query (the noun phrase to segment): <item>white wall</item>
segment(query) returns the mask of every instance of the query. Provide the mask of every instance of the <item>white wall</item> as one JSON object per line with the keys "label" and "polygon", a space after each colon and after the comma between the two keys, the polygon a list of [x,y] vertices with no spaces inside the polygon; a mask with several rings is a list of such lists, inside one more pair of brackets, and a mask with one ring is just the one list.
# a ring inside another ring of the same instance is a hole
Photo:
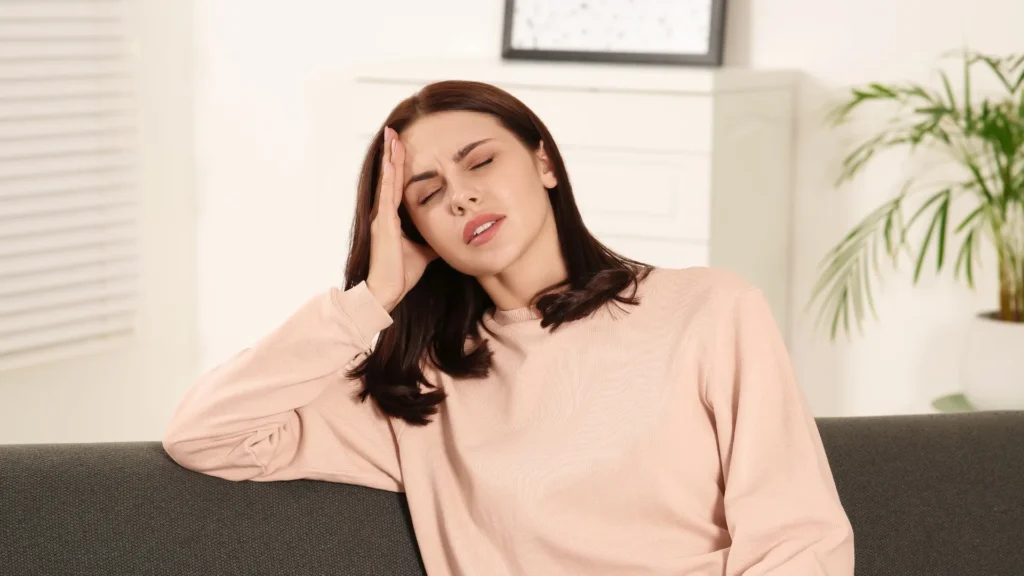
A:
{"label": "white wall", "polygon": [[[200,211],[199,303],[204,367],[215,364],[277,323],[311,292],[341,279],[340,260],[347,240],[349,207],[337,203],[338,191],[355,184],[343,177],[361,158],[340,154],[339,124],[346,94],[338,92],[338,77],[352,57],[453,57],[498,60],[503,0],[392,1],[378,4],[329,1],[205,0],[196,9],[198,64],[197,92]],[[853,187],[836,192],[831,187],[840,153],[838,136],[820,128],[820,108],[841,85],[871,80],[925,79],[935,56],[966,41],[976,48],[994,51],[1022,50],[1024,39],[1009,23],[1024,21],[1024,5],[1017,0],[984,0],[971,4],[961,0],[730,0],[726,61],[761,68],[796,68],[806,73],[800,91],[794,242],[793,317],[795,332],[792,353],[799,376],[818,414],[877,414],[924,411],[932,397],[956,388],[956,335],[965,320],[976,308],[994,304],[993,281],[981,282],[986,291],[973,295],[944,278],[913,289],[896,277],[877,298],[883,324],[869,325],[865,339],[834,345],[810,330],[810,318],[801,314],[821,255],[860,217],[884,198],[897,168],[877,170]]]}

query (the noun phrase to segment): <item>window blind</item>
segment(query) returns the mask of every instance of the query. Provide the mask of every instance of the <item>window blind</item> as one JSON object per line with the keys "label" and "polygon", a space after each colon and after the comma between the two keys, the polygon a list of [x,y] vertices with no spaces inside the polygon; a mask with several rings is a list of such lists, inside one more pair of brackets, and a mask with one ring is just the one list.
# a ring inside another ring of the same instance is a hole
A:
{"label": "window blind", "polygon": [[133,58],[124,2],[113,0],[0,0],[0,370],[42,363],[99,350],[133,334],[137,300],[138,259]]}

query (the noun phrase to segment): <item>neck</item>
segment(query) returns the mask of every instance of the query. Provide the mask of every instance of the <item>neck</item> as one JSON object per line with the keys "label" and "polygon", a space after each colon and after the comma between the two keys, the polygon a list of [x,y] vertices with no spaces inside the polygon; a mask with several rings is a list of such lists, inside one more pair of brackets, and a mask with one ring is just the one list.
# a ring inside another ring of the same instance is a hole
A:
{"label": "neck", "polygon": [[515,262],[496,275],[476,278],[499,310],[513,310],[529,306],[536,295],[543,290],[554,284],[564,281],[568,275],[567,269],[561,250],[554,219],[549,215],[541,231],[531,244]]}

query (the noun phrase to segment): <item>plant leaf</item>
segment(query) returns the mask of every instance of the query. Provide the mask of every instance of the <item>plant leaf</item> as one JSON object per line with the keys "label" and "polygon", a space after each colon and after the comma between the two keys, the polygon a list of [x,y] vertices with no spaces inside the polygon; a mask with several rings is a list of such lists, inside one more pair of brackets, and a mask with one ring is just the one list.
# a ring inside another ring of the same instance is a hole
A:
{"label": "plant leaf", "polygon": [[877,240],[873,238],[872,243],[872,253],[874,257],[873,262],[873,267],[866,264],[862,267],[863,275],[862,273],[863,288],[861,292],[865,297],[873,318],[877,321],[879,318],[872,293],[873,289],[871,281],[871,271],[874,270],[876,274],[879,274],[877,263]]}
{"label": "plant leaf", "polygon": [[1012,67],[1013,70],[1016,70],[1017,68],[1021,68],[1020,74],[1018,76],[1012,88],[1012,91],[1015,92],[1020,89],[1023,84],[1024,86],[1024,55],[1020,55],[1014,63]]}
{"label": "plant leaf", "polygon": [[940,71],[940,77],[944,87],[948,101],[949,110],[954,112],[954,117],[956,114],[957,104],[947,75],[944,71]]}
{"label": "plant leaf", "polygon": [[993,74],[994,74],[1009,92],[1014,92],[1014,88],[1003,73],[999,64],[999,60],[992,57],[979,55],[977,59],[985,63]]}
{"label": "plant leaf", "polygon": [[972,229],[966,236],[960,248],[956,261],[954,269],[954,277],[958,279],[964,274],[968,286],[974,288],[973,272],[972,267],[973,255],[973,246],[977,231],[976,229]]}
{"label": "plant leaf", "polygon": [[915,285],[919,280],[925,259],[933,237],[937,238],[937,267],[941,269],[944,253],[945,231],[951,190],[947,188],[936,194],[915,214],[915,218],[924,212],[926,208],[933,204],[937,205],[916,261],[913,278]]}
{"label": "plant leaf", "polygon": [[933,204],[942,201],[944,197],[949,193],[950,189],[946,188],[935,193],[928,199],[916,210],[907,224],[904,233],[904,241],[906,240],[905,235],[914,225],[919,217],[931,208]]}
{"label": "plant leaf", "polygon": [[970,65],[968,59],[964,57],[963,62],[964,88],[964,121],[967,132],[973,131],[974,123],[973,108],[971,96],[971,84]]}
{"label": "plant leaf", "polygon": [[945,252],[949,210],[951,201],[951,194],[947,194],[945,199],[941,205],[937,215],[940,215],[941,220],[938,225],[937,247],[936,254],[936,273],[941,272],[945,261]]}
{"label": "plant leaf", "polygon": [[890,243],[888,251],[895,265],[899,245],[893,237],[902,238],[901,206],[906,194],[906,189],[895,198],[885,203],[866,216],[832,249],[828,252],[819,265],[822,270],[818,279],[812,289],[812,297],[807,306],[817,304],[819,308],[815,324],[820,328],[826,318],[830,319],[829,332],[831,338],[835,338],[841,325],[848,333],[852,314],[854,323],[861,329],[866,307],[877,317],[869,274],[872,268],[869,261],[880,240]]}
{"label": "plant leaf", "polygon": [[986,207],[984,206],[980,206],[974,210],[958,224],[955,230],[956,233],[960,233],[969,225],[981,214],[982,214]]}

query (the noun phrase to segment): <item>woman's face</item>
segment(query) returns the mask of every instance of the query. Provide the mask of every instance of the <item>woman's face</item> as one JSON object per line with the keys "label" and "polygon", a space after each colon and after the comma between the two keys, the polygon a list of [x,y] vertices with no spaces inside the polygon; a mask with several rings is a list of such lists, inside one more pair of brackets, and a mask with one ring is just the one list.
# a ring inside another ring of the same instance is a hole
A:
{"label": "woman's face", "polygon": [[537,150],[530,150],[492,116],[476,112],[454,111],[428,115],[413,122],[398,136],[406,148],[403,203],[417,230],[442,259],[459,272],[476,277],[497,275],[526,254],[542,236],[553,236],[554,222],[547,190],[556,186],[557,180],[542,146]]}

